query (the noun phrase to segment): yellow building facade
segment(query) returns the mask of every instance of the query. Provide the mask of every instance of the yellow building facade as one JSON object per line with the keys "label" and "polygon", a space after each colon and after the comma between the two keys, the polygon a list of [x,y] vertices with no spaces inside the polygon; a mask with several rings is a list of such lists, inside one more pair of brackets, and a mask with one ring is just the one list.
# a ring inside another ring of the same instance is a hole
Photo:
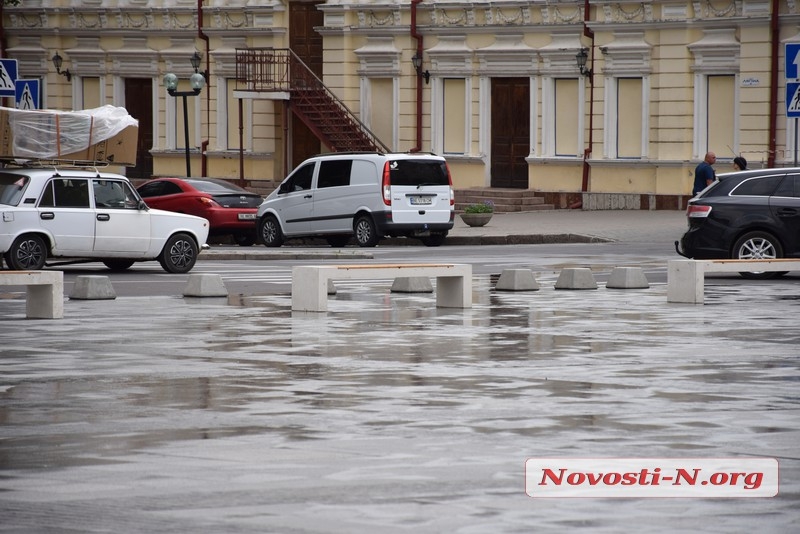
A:
{"label": "yellow building facade", "polygon": [[[800,40],[800,2],[789,0],[672,0],[631,2],[534,0],[493,2],[367,1],[297,2],[238,0],[25,0],[3,8],[2,57],[17,59],[20,77],[41,80],[41,108],[85,109],[107,104],[123,106],[140,121],[139,162],[121,170],[134,178],[184,174],[187,136],[192,173],[251,183],[278,181],[304,156],[331,149],[303,132],[305,126],[292,117],[291,94],[247,94],[237,78],[237,51],[250,48],[290,49],[298,53],[336,97],[391,150],[434,152],[446,156],[456,188],[486,187],[531,189],[550,195],[565,207],[584,192],[615,195],[615,202],[689,196],[695,167],[709,150],[718,154],[717,173],[729,171],[733,157],[743,155],[752,167],[792,165],[796,160],[796,119],[787,116],[787,50]],[[178,75],[184,90],[194,69],[188,59],[197,51],[208,83],[197,96],[189,96],[184,117],[181,98],[170,97],[160,82],[167,71]],[[58,52],[64,61],[58,74],[51,59]],[[585,66],[577,61],[583,50]]]}

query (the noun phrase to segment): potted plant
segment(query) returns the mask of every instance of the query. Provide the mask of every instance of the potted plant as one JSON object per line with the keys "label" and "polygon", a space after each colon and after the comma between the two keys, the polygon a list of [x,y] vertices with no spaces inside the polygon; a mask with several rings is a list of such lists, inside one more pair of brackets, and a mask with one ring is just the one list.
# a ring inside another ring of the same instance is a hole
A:
{"label": "potted plant", "polygon": [[492,217],[494,210],[494,206],[491,200],[486,200],[482,203],[470,204],[466,206],[464,212],[460,215],[465,224],[474,227],[486,225]]}

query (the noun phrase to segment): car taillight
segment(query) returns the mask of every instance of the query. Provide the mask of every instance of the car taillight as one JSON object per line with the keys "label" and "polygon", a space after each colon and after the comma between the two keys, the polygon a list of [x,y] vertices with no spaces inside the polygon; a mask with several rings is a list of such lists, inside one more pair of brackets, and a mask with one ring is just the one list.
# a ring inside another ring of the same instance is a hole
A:
{"label": "car taillight", "polygon": [[390,172],[390,168],[388,160],[384,165],[383,173],[382,184],[383,201],[386,206],[391,206],[391,193]]}
{"label": "car taillight", "polygon": [[712,206],[698,205],[694,205],[690,204],[687,208],[687,212],[686,214],[688,218],[703,218],[708,217],[712,210]]}
{"label": "car taillight", "polygon": [[450,192],[450,205],[451,207],[455,205],[455,202],[453,186],[452,181],[451,174],[449,170],[449,167],[445,161],[445,166],[447,174]]}
{"label": "car taillight", "polygon": [[212,199],[205,197],[196,197],[197,200],[202,204],[203,204],[208,207],[215,207],[220,205],[217,203]]}

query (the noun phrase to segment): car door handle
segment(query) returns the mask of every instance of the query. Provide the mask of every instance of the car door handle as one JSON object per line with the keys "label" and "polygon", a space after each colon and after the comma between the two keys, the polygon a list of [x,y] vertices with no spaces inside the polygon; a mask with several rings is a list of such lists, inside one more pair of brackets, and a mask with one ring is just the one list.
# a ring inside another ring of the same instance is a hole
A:
{"label": "car door handle", "polygon": [[43,220],[52,220],[55,218],[55,214],[52,212],[42,212],[39,217]]}
{"label": "car door handle", "polygon": [[97,214],[96,219],[99,221],[106,221],[110,220],[110,215],[108,214],[100,213],[102,214]]}
{"label": "car door handle", "polygon": [[782,208],[777,211],[777,212],[779,216],[784,217],[793,217],[798,215],[798,211],[796,209],[792,208]]}
{"label": "car door handle", "polygon": [[306,196],[305,194],[303,198],[307,198],[305,199],[311,198],[314,196],[310,194],[307,194]]}

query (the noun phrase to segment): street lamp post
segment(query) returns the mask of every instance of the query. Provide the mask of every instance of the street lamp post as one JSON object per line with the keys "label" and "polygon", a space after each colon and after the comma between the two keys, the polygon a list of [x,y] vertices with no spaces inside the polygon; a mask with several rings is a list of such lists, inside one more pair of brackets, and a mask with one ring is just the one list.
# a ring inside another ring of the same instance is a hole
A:
{"label": "street lamp post", "polygon": [[181,97],[183,106],[184,122],[185,151],[186,167],[186,176],[191,178],[191,170],[189,140],[188,112],[187,97],[199,95],[205,84],[205,78],[203,74],[198,72],[200,60],[200,55],[196,52],[191,59],[192,66],[194,67],[195,71],[190,78],[191,91],[177,91],[178,77],[172,73],[167,73],[163,79],[163,83],[166,88],[169,95],[173,97]]}

